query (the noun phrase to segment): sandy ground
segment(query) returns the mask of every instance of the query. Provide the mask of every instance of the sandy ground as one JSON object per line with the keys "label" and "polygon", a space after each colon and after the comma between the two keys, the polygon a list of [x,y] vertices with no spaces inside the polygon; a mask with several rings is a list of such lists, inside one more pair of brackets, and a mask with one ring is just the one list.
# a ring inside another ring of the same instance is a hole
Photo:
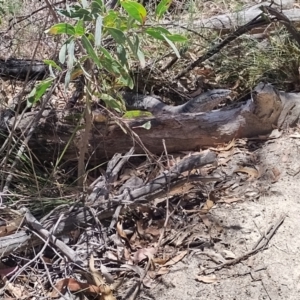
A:
{"label": "sandy ground", "polygon": [[[280,180],[268,186],[268,192],[258,197],[249,197],[246,201],[229,204],[218,204],[209,213],[215,219],[222,223],[223,230],[213,248],[213,253],[221,253],[225,250],[237,257],[244,254],[252,248],[261,236],[265,234],[266,230],[283,215],[287,215],[284,221],[272,238],[266,248],[237,264],[214,272],[209,276],[216,275],[217,282],[209,284],[197,281],[196,278],[203,266],[216,265],[205,255],[201,254],[202,250],[193,250],[183,260],[172,267],[170,273],[163,276],[160,282],[151,290],[145,290],[140,299],[182,300],[205,299],[215,300],[220,299],[228,300],[263,299],[300,299],[300,199],[299,195],[300,187],[300,174],[291,175],[300,165],[299,155],[300,137],[296,132],[262,144],[261,148],[255,150],[255,154],[266,169],[276,167],[280,172]],[[258,179],[262,185],[264,185],[263,179]]]}

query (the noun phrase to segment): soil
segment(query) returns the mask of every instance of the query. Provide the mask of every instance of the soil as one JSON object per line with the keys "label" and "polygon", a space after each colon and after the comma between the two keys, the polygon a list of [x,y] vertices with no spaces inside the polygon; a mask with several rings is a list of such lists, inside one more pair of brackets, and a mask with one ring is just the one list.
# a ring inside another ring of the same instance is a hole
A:
{"label": "soil", "polygon": [[[258,149],[247,155],[256,155],[265,171],[275,169],[281,171],[279,180],[262,177],[257,180],[261,187],[265,188],[263,193],[258,197],[250,195],[246,200],[229,204],[217,204],[208,214],[222,225],[222,230],[218,237],[219,241],[210,249],[197,250],[193,248],[183,260],[171,267],[171,271],[162,277],[160,281],[156,283],[155,287],[142,293],[140,299],[180,300],[207,299],[213,300],[222,299],[227,300],[264,299],[300,299],[300,258],[299,254],[300,246],[300,199],[299,195],[300,187],[299,181],[300,173],[295,174],[300,165],[299,157],[300,134],[293,132],[279,138],[266,142]],[[224,250],[231,254],[231,258],[241,256],[251,249],[271,225],[276,223],[279,218],[285,214],[286,218],[270,240],[267,247],[239,263],[212,273],[206,276],[216,276],[217,281],[209,284],[198,281],[196,278],[204,267],[217,265],[202,252],[214,253],[216,255],[224,254]]]}

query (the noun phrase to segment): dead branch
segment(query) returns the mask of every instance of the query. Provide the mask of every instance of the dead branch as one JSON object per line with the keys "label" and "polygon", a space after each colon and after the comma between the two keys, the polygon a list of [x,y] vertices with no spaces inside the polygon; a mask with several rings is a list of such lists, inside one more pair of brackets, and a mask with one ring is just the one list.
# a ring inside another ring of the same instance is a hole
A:
{"label": "dead branch", "polygon": [[[75,207],[71,212],[70,210],[57,226],[52,235],[47,228],[52,228],[57,220],[57,214],[50,216],[48,220],[44,220],[42,224],[33,217],[28,210],[24,209],[21,213],[25,213],[25,217],[27,222],[31,228],[46,240],[49,238],[50,243],[55,247],[59,249],[73,262],[77,261],[77,257],[75,252],[58,239],[59,236],[72,230],[77,226],[84,227],[91,225],[94,217],[90,210],[90,207],[98,211],[97,216],[100,220],[112,217],[117,206],[126,204],[128,209],[136,207],[139,203],[152,200],[153,196],[168,191],[168,184],[178,184],[178,180],[184,183],[180,175],[186,171],[201,167],[207,164],[213,164],[216,160],[216,154],[206,149],[204,152],[184,158],[179,164],[172,167],[169,172],[164,172],[152,181],[142,187],[138,187],[131,190],[126,190],[120,195],[114,196],[109,199],[101,199],[102,192],[98,190],[95,197],[92,197],[93,203],[88,203],[89,207]],[[4,256],[17,251],[22,251],[29,247],[42,244],[44,241],[21,231],[12,235],[0,238],[0,255]],[[210,178],[208,180],[215,180]],[[107,190],[103,192],[107,193]],[[124,208],[122,211],[125,212]]]}

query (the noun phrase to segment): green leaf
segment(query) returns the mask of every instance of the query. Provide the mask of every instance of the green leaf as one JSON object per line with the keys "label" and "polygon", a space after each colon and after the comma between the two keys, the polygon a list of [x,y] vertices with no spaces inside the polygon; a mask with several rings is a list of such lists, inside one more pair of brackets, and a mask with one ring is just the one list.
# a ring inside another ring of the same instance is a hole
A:
{"label": "green leaf", "polygon": [[121,30],[115,28],[107,27],[106,29],[109,33],[115,40],[118,44],[124,44],[126,40],[126,38],[124,34]]}
{"label": "green leaf", "polygon": [[52,35],[63,34],[74,35],[75,33],[75,28],[71,24],[65,23],[59,23],[54,25],[49,29],[45,31],[47,32],[45,33],[54,34]]}
{"label": "green leaf", "polygon": [[137,35],[135,35],[134,38],[134,48],[136,49],[136,53],[135,54],[139,60],[141,67],[141,68],[145,68],[146,63],[144,54],[141,49],[140,46],[140,41]]}
{"label": "green leaf", "polygon": [[58,13],[62,15],[66,16],[73,19],[81,19],[87,21],[92,21],[93,19],[91,14],[89,10],[84,9],[79,6],[73,6],[71,9],[67,10],[58,10]]}
{"label": "green leaf", "polygon": [[82,36],[85,32],[84,28],[84,24],[83,20],[79,20],[76,24],[75,29],[75,35],[78,36]]}
{"label": "green leaf", "polygon": [[170,35],[166,35],[170,41],[171,40],[173,42],[186,42],[187,40],[187,38],[181,35],[177,34],[174,34]]}
{"label": "green leaf", "polygon": [[113,27],[115,26],[116,22],[116,21],[119,17],[119,14],[116,12],[112,10],[110,10],[106,16],[104,18],[104,26]]}
{"label": "green leaf", "polygon": [[101,52],[105,55],[101,59],[101,63],[104,68],[108,71],[116,76],[116,77],[119,76],[118,79],[120,83],[131,88],[133,88],[133,81],[127,70],[122,66],[120,62],[119,62],[111,56],[111,55],[105,48],[101,47],[100,48]]}
{"label": "green leaf", "polygon": [[100,49],[103,54],[108,58],[111,60],[115,60],[114,59],[110,53],[111,52],[109,52],[103,47],[100,48]]}
{"label": "green leaf", "polygon": [[158,40],[164,40],[164,36],[163,38],[162,33],[158,28],[147,28],[145,32],[152,37]]}
{"label": "green leaf", "polygon": [[94,14],[99,14],[103,12],[105,12],[106,9],[104,4],[103,4],[102,0],[94,0],[96,1],[92,1],[91,6],[91,13]]}
{"label": "green leaf", "polygon": [[147,14],[146,10],[143,5],[134,1],[126,0],[120,1],[121,5],[129,15],[130,16],[134,19],[139,22],[143,25],[145,24]]}
{"label": "green leaf", "polygon": [[128,36],[127,41],[127,42],[129,46],[133,53],[138,59],[142,68],[144,68],[146,64],[146,63],[145,59],[144,54],[140,48],[140,43],[139,39],[137,35],[136,35],[133,37],[134,41],[132,42]]}
{"label": "green leaf", "polygon": [[128,62],[127,53],[125,47],[121,44],[117,46],[117,54],[120,62],[122,66],[124,66],[128,69],[129,65],[128,67]]}
{"label": "green leaf", "polygon": [[179,58],[181,57],[179,52],[173,42],[167,38],[163,33],[162,35],[167,43],[169,44],[178,58]]}
{"label": "green leaf", "polygon": [[43,61],[45,64],[53,67],[60,71],[62,71],[62,68],[56,64],[57,63],[52,60],[43,60]]}
{"label": "green leaf", "polygon": [[102,26],[103,20],[102,16],[98,16],[96,21],[95,36],[95,46],[98,47],[100,46],[102,37]]}
{"label": "green leaf", "polygon": [[187,38],[181,35],[177,34],[172,34],[167,30],[161,27],[152,27],[145,30],[146,33],[156,39],[161,40],[165,40],[165,35],[170,41],[177,42],[186,42],[187,40]]}
{"label": "green leaf", "polygon": [[120,83],[124,85],[125,86],[130,87],[128,88],[133,89],[134,85],[134,83],[131,77],[128,73],[123,67],[121,70],[122,71],[121,73],[121,77],[119,79]]}
{"label": "green leaf", "polygon": [[169,8],[172,2],[172,0],[162,0],[158,5],[156,9],[155,13],[158,18],[161,18],[163,15]]}
{"label": "green leaf", "polygon": [[102,95],[101,93],[101,100],[103,100],[107,106],[108,107],[113,109],[120,113],[124,111],[124,105],[121,100],[117,100],[111,96],[107,94],[103,93]]}
{"label": "green leaf", "polygon": [[99,68],[101,67],[101,63],[99,59],[90,42],[86,36],[84,34],[81,39],[83,47],[85,48],[87,52],[90,57]]}
{"label": "green leaf", "polygon": [[39,101],[41,97],[45,94],[46,90],[50,87],[54,79],[55,78],[49,78],[42,81],[34,87],[30,94],[28,95],[27,100],[27,107],[30,107]]}
{"label": "green leaf", "polygon": [[92,2],[95,2],[101,6],[101,7],[105,7],[105,6],[102,0],[96,0]]}
{"label": "green leaf", "polygon": [[142,117],[151,117],[153,116],[151,112],[136,110],[132,110],[134,111],[127,111],[123,116],[123,118],[128,119],[134,119]]}

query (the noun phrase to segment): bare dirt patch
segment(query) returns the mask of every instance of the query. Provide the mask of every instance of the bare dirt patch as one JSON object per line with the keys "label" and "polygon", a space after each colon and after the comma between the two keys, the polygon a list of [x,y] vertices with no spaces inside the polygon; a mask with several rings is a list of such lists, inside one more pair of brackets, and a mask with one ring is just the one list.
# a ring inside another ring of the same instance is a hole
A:
{"label": "bare dirt patch", "polygon": [[[200,249],[193,248],[183,261],[173,266],[171,272],[163,277],[153,290],[145,292],[139,299],[212,299],[299,299],[300,258],[298,254],[300,249],[299,228],[300,203],[299,194],[299,174],[294,175],[299,165],[299,147],[300,141],[296,133],[292,133],[278,139],[266,142],[261,148],[254,151],[255,156],[259,157],[261,165],[266,169],[270,170],[276,167],[280,172],[280,179],[270,185],[271,179],[262,178],[257,180],[265,187],[265,193],[258,198],[250,197],[246,201],[229,204],[218,204],[210,212],[210,220],[216,220],[217,226],[223,228],[218,232],[213,230],[214,226],[207,230],[214,242],[211,247]],[[217,258],[221,260],[229,256],[238,257],[247,253],[266,232],[268,228],[282,216],[286,216],[282,224],[271,239],[267,247],[237,264],[206,275],[211,277],[216,275],[216,282],[210,284],[197,281],[197,277],[203,268],[217,265]]]}

